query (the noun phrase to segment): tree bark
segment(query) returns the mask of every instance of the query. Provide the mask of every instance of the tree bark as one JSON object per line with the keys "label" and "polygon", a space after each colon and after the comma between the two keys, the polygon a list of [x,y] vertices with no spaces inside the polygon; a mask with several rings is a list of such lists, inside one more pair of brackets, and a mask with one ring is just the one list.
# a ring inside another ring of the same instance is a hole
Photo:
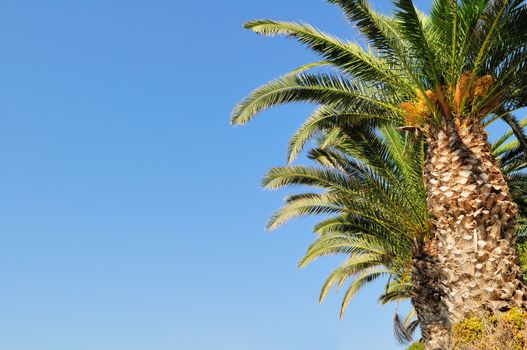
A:
{"label": "tree bark", "polygon": [[413,286],[411,294],[411,300],[417,315],[421,330],[422,338],[426,344],[427,350],[443,350],[449,347],[450,328],[451,328],[446,305],[443,301],[445,296],[444,292],[440,286],[441,277],[436,250],[436,240],[432,240],[420,246],[414,254],[412,276]]}
{"label": "tree bark", "polygon": [[459,321],[484,309],[494,312],[507,310],[513,307],[524,307],[527,294],[522,278],[517,254],[515,250],[513,233],[517,208],[511,198],[506,180],[492,155],[486,132],[478,122],[467,125],[460,125],[456,120],[444,130],[440,129],[432,130],[429,134],[427,159],[425,163],[424,175],[431,226],[431,234],[437,242],[436,262],[440,272],[438,286],[441,302],[447,309],[449,325]]}

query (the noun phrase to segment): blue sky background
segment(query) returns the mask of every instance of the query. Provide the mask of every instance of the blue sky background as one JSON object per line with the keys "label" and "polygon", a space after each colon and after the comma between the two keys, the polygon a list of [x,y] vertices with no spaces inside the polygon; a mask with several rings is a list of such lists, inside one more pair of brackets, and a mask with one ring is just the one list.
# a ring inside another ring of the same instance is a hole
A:
{"label": "blue sky background", "polygon": [[[399,349],[392,337],[393,307],[380,307],[375,300],[382,285],[371,286],[351,303],[345,320],[337,319],[341,294],[333,294],[322,306],[316,301],[322,281],[341,258],[328,258],[298,272],[295,264],[313,238],[310,219],[295,222],[269,235],[263,230],[266,219],[280,205],[285,192],[263,192],[258,183],[269,167],[284,164],[287,139],[312,107],[292,106],[270,111],[244,128],[230,128],[228,121],[233,105],[258,85],[315,58],[293,40],[264,38],[242,29],[243,21],[258,18],[304,20],[348,39],[356,36],[336,7],[319,0],[215,1],[42,1],[4,0],[0,5],[0,213],[0,348],[12,350],[290,350]],[[388,10],[388,1],[376,1],[377,8]]]}

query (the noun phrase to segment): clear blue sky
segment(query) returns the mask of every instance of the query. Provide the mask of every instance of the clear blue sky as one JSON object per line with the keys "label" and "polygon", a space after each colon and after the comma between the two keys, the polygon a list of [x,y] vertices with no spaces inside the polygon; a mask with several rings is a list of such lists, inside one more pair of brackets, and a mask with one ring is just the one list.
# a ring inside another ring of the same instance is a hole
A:
{"label": "clear blue sky", "polygon": [[[262,38],[242,29],[242,22],[256,18],[304,20],[346,38],[356,35],[336,8],[320,0],[136,1],[132,0],[50,1],[3,0],[0,6],[0,213],[0,349],[15,350],[290,350],[399,349],[392,337],[393,307],[380,307],[376,301],[379,285],[368,289],[352,302],[345,320],[337,319],[341,294],[333,295],[321,306],[317,301],[320,284],[339,258],[327,259],[298,272],[295,265],[312,239],[311,220],[297,221],[270,235],[263,230],[267,217],[280,205],[285,192],[266,192],[259,188],[260,179],[269,167],[284,164],[287,139],[312,107],[293,106],[272,110],[244,128],[231,128],[228,123],[232,106],[254,87],[315,58],[297,43],[283,39]],[[377,7],[386,10],[388,1],[377,1]]]}

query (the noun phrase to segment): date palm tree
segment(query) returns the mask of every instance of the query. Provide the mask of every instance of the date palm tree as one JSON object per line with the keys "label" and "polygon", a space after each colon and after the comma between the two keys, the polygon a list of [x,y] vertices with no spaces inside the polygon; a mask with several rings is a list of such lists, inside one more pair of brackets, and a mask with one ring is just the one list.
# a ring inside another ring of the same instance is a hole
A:
{"label": "date palm tree", "polygon": [[[362,33],[371,49],[367,51],[360,45],[338,39],[306,24],[260,20],[247,23],[246,27],[265,35],[281,34],[297,39],[322,56],[323,61],[309,65],[260,87],[238,105],[233,112],[232,123],[236,125],[244,124],[261,111],[279,104],[302,101],[316,103],[320,106],[291,145],[290,159],[294,158],[296,151],[310,135],[309,122],[327,123],[349,128],[360,122],[375,127],[386,124],[396,125],[425,139],[427,144],[423,172],[428,215],[426,221],[428,232],[415,238],[416,247],[412,267],[414,289],[420,290],[413,299],[428,349],[448,349],[450,325],[483,308],[496,312],[516,306],[524,306],[527,295],[513,242],[513,236],[518,209],[512,198],[506,179],[495,159],[483,128],[487,122],[500,118],[510,125],[521,147],[526,148],[526,138],[513,113],[527,104],[527,9],[524,1],[450,0],[435,0],[429,17],[416,10],[411,0],[395,0],[396,12],[392,18],[375,12],[366,0],[329,0],[339,6]],[[333,73],[311,73],[304,71],[315,66],[328,66],[334,69]]]}

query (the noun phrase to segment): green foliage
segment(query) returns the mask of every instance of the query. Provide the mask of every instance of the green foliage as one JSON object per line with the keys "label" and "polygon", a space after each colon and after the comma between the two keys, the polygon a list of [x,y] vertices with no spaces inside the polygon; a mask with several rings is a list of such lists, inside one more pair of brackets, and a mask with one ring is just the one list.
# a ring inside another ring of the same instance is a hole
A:
{"label": "green foliage", "polygon": [[518,309],[520,308],[513,308],[503,315],[502,318],[509,326],[515,330],[519,331],[523,329],[524,328],[527,315],[524,310]]}
{"label": "green foliage", "polygon": [[412,343],[406,350],[425,350],[425,345],[423,343],[419,342],[414,342],[416,343]]}
{"label": "green foliage", "polygon": [[524,280],[527,280],[527,242],[517,243],[516,247],[519,257],[520,261],[520,265],[523,272],[523,276]]}
{"label": "green foliage", "polygon": [[474,316],[456,324],[454,324],[452,333],[453,347],[456,350],[523,350],[527,344],[527,315],[526,311],[518,308],[514,308],[506,312],[490,315]]}
{"label": "green foliage", "polygon": [[484,333],[485,327],[483,320],[479,317],[472,317],[454,325],[452,329],[452,334],[454,341],[454,347],[459,348],[461,344],[469,344],[474,342],[479,339],[481,339]]}
{"label": "green foliage", "polygon": [[323,301],[332,287],[341,288],[350,278],[354,278],[344,295],[341,313],[342,317],[350,299],[368,283],[383,276],[392,277],[381,299],[384,303],[405,298],[411,286],[409,272],[412,243],[416,238],[423,237],[428,233],[426,202],[421,178],[422,164],[417,162],[415,167],[410,166],[415,159],[423,159],[423,139],[409,140],[403,133],[387,126],[378,134],[366,128],[340,131],[331,141],[328,134],[319,138],[318,144],[325,147],[316,147],[308,153],[317,166],[285,166],[271,169],[263,181],[264,188],[274,189],[294,185],[303,185],[322,189],[317,193],[305,193],[287,197],[285,205],[269,219],[268,228],[272,231],[292,218],[307,215],[330,214],[313,228],[318,237],[299,262],[299,267],[304,267],[322,256],[340,254],[350,256],[326,280],[319,296]]}

